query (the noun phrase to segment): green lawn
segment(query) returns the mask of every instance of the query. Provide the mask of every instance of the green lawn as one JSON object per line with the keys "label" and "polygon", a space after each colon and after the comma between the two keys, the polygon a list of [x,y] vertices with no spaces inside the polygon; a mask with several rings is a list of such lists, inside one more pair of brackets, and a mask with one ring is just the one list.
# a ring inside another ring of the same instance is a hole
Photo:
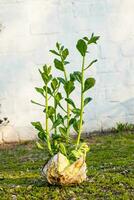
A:
{"label": "green lawn", "polygon": [[88,200],[86,199],[92,200],[93,199],[97,200],[106,199],[111,200],[118,199],[125,200],[134,199],[134,134],[128,133],[117,134],[101,136],[93,136],[88,139],[91,149],[87,156],[88,174],[88,181],[80,185],[67,187],[57,186],[52,186],[44,181],[40,174],[40,170],[43,164],[48,157],[43,151],[37,149],[35,143],[30,143],[11,146],[1,147],[0,150],[0,200],[25,200],[53,200]]}

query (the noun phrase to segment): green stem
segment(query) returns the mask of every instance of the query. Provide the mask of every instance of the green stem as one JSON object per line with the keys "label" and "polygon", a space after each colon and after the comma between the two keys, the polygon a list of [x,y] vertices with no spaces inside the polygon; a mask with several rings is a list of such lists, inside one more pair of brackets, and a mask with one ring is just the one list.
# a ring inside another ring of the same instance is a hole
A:
{"label": "green stem", "polygon": [[79,129],[76,145],[76,150],[78,148],[80,140],[82,130],[83,118],[84,103],[84,92],[83,94],[84,86],[84,71],[85,57],[83,57],[82,64],[82,73],[81,88],[81,107],[80,118]]}
{"label": "green stem", "polygon": [[[54,121],[56,121],[57,117],[56,106],[55,93],[55,91],[53,96],[54,98],[54,110],[55,108],[54,117]],[[55,127],[54,129],[54,133],[56,136],[57,132],[57,127]],[[57,143],[57,140],[54,140],[54,144],[56,147]]]}
{"label": "green stem", "polygon": [[[70,128],[69,124],[70,120],[70,106],[68,102],[67,103],[67,139],[69,139],[70,132]],[[64,66],[64,75],[66,82],[67,80],[67,76],[66,71]],[[69,98],[69,94],[66,94],[66,98]],[[63,65],[64,65],[64,64],[63,63]]]}
{"label": "green stem", "polygon": [[47,139],[47,143],[48,149],[51,155],[53,154],[52,151],[50,141],[50,135],[48,125],[48,98],[47,85],[46,86],[46,96],[45,101],[46,99],[45,103],[46,109],[46,116],[45,120],[46,128]]}

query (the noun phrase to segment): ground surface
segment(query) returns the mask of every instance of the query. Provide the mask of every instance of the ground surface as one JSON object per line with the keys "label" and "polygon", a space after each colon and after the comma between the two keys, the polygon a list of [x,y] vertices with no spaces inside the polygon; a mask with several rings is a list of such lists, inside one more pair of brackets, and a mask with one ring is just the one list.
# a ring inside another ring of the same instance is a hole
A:
{"label": "ground surface", "polygon": [[87,158],[88,172],[88,181],[82,184],[77,186],[65,187],[51,186],[43,180],[43,179],[40,175],[40,169],[43,164],[47,158],[46,154],[40,150],[37,149],[34,143],[20,144],[22,145],[1,147],[0,152],[0,200],[25,200],[53,200],[82,200],[95,199],[102,200],[100,199],[116,200],[125,200],[134,199],[134,134],[127,133],[117,134],[104,136],[100,136],[89,138],[88,140],[91,145],[91,150],[88,154]]}

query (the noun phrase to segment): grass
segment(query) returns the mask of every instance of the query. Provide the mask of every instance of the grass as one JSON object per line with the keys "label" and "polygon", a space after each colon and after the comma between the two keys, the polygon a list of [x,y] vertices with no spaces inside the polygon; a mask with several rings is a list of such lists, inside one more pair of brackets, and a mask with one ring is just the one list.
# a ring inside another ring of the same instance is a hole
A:
{"label": "grass", "polygon": [[91,149],[87,156],[88,176],[88,180],[80,185],[63,187],[61,186],[52,186],[45,182],[43,178],[41,177],[40,172],[42,166],[48,157],[44,151],[38,150],[33,142],[18,145],[6,146],[0,148],[0,200],[54,200],[96,200],[106,199],[111,200],[129,200],[133,199],[134,195],[134,134],[130,133],[117,134],[98,136],[93,136],[88,139]]}

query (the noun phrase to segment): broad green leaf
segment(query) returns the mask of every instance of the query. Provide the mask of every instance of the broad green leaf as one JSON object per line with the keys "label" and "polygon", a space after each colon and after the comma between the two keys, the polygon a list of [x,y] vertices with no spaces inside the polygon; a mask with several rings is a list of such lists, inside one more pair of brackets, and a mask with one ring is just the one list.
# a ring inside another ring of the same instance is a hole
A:
{"label": "broad green leaf", "polygon": [[36,129],[41,132],[44,132],[44,128],[43,130],[42,126],[40,122],[31,122],[31,123],[35,128]]}
{"label": "broad green leaf", "polygon": [[54,64],[56,68],[62,71],[64,71],[64,67],[62,62],[57,59],[54,59]]}
{"label": "broad green leaf", "polygon": [[72,93],[72,92],[75,88],[74,83],[73,81],[67,81],[66,83],[65,81],[64,88],[66,92],[67,95],[68,93],[68,95]]}
{"label": "broad green leaf", "polygon": [[65,99],[67,102],[68,103],[74,107],[74,109],[75,107],[76,109],[75,104],[72,99],[68,98],[65,98]]}
{"label": "broad green leaf", "polygon": [[69,52],[67,48],[63,50],[62,53],[63,60],[65,60],[69,54]]}
{"label": "broad green leaf", "polygon": [[50,52],[58,56],[60,56],[60,54],[54,50],[50,50]]}
{"label": "broad green leaf", "polygon": [[85,106],[93,99],[91,97],[87,97],[84,101],[84,106]]}
{"label": "broad green leaf", "polygon": [[55,78],[54,77],[51,83],[51,86],[54,92],[57,88],[58,86],[58,80]]}
{"label": "broad green leaf", "polygon": [[75,81],[75,78],[74,73],[71,73],[70,76],[70,81]]}
{"label": "broad green leaf", "polygon": [[79,40],[78,41],[76,47],[82,56],[85,56],[87,49],[87,45],[85,41],[81,39]]}
{"label": "broad green leaf", "polygon": [[87,78],[84,84],[84,91],[82,92],[84,92],[91,88],[95,85],[95,79],[93,78]]}
{"label": "broad green leaf", "polygon": [[44,96],[44,92],[43,88],[41,88],[35,87],[36,91]]}

